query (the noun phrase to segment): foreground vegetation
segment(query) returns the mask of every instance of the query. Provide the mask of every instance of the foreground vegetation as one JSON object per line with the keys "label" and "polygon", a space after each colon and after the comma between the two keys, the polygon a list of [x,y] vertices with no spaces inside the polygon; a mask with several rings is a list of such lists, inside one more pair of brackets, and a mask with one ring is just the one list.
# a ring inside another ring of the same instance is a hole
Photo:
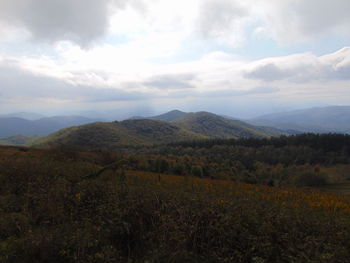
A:
{"label": "foreground vegetation", "polygon": [[[26,148],[4,147],[0,149],[0,262],[188,262],[350,262],[350,197],[293,188],[280,188],[189,176],[179,176],[137,171],[132,156],[118,156],[108,152],[76,152],[60,150],[39,150]],[[107,165],[113,159],[112,165]]]}

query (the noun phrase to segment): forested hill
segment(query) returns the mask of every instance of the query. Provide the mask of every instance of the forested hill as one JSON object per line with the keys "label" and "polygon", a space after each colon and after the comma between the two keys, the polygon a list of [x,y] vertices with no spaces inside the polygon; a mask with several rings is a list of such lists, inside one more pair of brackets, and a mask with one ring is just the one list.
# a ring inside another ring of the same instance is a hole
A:
{"label": "forested hill", "polygon": [[119,146],[128,146],[149,145],[157,143],[167,143],[176,141],[206,139],[207,137],[178,127],[169,123],[152,120],[128,120],[120,122],[101,122],[63,129],[40,139],[33,144],[39,146],[58,144],[62,144],[72,146],[98,148],[107,147],[105,148],[113,149]]}
{"label": "forested hill", "polygon": [[75,146],[92,147],[96,148],[101,147],[106,147],[112,149],[119,146],[135,146],[157,144],[193,140],[197,140],[215,138],[240,138],[247,137],[266,138],[275,135],[265,131],[257,129],[250,125],[244,125],[244,123],[231,121],[211,113],[202,112],[200,113],[186,114],[185,118],[172,122],[148,119],[132,119],[119,122],[101,122],[64,129],[54,133],[37,141],[34,145],[50,145],[58,143]]}
{"label": "forested hill", "polygon": [[[237,169],[241,175],[246,171],[250,172],[257,170],[257,163],[261,163],[272,166],[268,169],[282,165],[284,167],[292,167],[296,165],[318,165],[329,166],[341,164],[350,164],[350,135],[334,134],[302,134],[302,135],[274,137],[268,139],[246,138],[235,140],[231,140],[216,139],[173,143],[156,147],[148,148],[143,149],[142,154],[153,155],[160,156],[176,156],[180,157],[185,156],[184,163],[194,160],[201,160],[195,164],[208,174],[218,174],[222,173],[235,174]],[[272,172],[267,170],[266,174],[272,174]],[[285,173],[283,176],[289,177]]]}
{"label": "forested hill", "polygon": [[276,148],[288,147],[309,147],[313,149],[320,150],[328,152],[334,151],[335,152],[348,152],[350,155],[350,135],[344,134],[337,134],[333,133],[323,134],[306,133],[304,134],[286,136],[284,135],[278,137],[262,138],[242,138],[238,140],[234,139],[217,139],[205,140],[189,141],[177,142],[171,143],[171,146],[177,146],[199,148],[210,148],[217,145],[236,146],[252,147],[257,148],[269,146],[272,146]]}
{"label": "forested hill", "polygon": [[198,133],[205,135],[212,138],[233,138],[254,137],[258,137],[262,138],[271,136],[272,134],[266,131],[263,131],[258,128],[248,124],[241,121],[229,120],[223,117],[207,112],[197,112],[195,113],[189,113],[183,116],[182,118],[175,121],[173,123],[178,126],[192,131]]}
{"label": "forested hill", "polygon": [[[256,126],[240,120],[231,117],[221,116],[208,112],[203,111],[199,112],[183,112],[178,110],[174,110],[163,114],[146,118],[144,119],[150,119],[164,121],[195,132],[203,134],[211,138],[231,138],[254,137],[263,137],[278,136],[284,134],[288,134],[287,132],[274,128],[263,126]],[[137,118],[142,119],[142,116]]]}

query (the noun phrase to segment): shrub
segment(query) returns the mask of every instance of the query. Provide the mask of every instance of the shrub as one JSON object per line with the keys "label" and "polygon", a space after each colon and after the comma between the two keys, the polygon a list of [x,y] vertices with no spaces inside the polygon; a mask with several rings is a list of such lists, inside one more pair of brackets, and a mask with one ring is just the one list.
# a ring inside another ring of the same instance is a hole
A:
{"label": "shrub", "polygon": [[328,182],[328,175],[324,173],[318,172],[306,172],[297,177],[296,181],[296,185],[299,186],[305,186],[312,187],[326,185]]}

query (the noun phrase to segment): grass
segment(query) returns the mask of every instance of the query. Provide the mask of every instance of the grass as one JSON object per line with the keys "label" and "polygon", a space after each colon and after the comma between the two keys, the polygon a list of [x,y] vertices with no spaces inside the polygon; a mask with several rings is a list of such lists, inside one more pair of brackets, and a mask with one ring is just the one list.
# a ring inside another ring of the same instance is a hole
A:
{"label": "grass", "polygon": [[97,157],[86,154],[85,159],[68,158],[53,152],[24,148],[2,147],[0,153],[0,262],[195,262],[349,262],[350,254],[350,197],[307,190],[287,188],[283,189],[234,182],[168,175],[123,169],[109,170],[89,180],[86,176],[102,168],[92,160]]}
{"label": "grass", "polygon": [[340,194],[341,195],[345,195],[350,196],[350,183],[349,181],[345,181],[343,182],[334,184],[330,184],[323,186],[316,188],[324,192]]}

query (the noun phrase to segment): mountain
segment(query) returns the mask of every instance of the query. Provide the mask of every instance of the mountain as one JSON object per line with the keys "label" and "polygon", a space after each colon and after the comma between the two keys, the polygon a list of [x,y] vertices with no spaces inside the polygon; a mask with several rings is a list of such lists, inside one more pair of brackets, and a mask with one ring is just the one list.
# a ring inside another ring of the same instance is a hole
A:
{"label": "mountain", "polygon": [[172,122],[178,126],[184,128],[193,132],[199,133],[212,138],[230,138],[253,137],[268,137],[271,135],[255,128],[251,125],[248,125],[241,121],[230,120],[220,116],[207,112],[198,112],[194,113],[187,113],[182,119]]}
{"label": "mountain", "polygon": [[170,122],[181,127],[204,134],[206,136],[218,138],[228,138],[251,137],[259,137],[278,136],[284,134],[289,134],[289,133],[274,128],[261,126],[256,126],[234,118],[226,116],[221,116],[206,112],[194,112],[188,113],[177,110],[174,110],[163,114],[147,118]]}
{"label": "mountain", "polygon": [[166,122],[146,119],[139,119],[135,120],[127,120],[120,122],[99,122],[85,125],[66,128],[42,138],[35,142],[35,145],[42,146],[56,144],[64,144],[73,146],[88,147],[101,147],[114,148],[120,146],[149,145],[159,143],[166,143],[176,141],[203,139],[208,137],[184,129]]}
{"label": "mountain", "polygon": [[77,116],[56,116],[52,117],[48,117],[42,118],[38,120],[29,120],[21,118],[15,117],[4,117],[0,118],[0,138],[8,137],[20,134],[29,136],[38,135],[46,135],[58,130],[68,127],[72,126],[81,125],[97,121],[98,120],[90,119],[85,117]]}
{"label": "mountain", "polygon": [[160,120],[160,121],[171,122],[178,121],[184,118],[188,115],[188,113],[177,110],[173,110],[163,114],[151,117],[149,117],[149,119]]}
{"label": "mountain", "polygon": [[[168,113],[145,119],[131,119],[118,122],[100,122],[79,126],[72,127],[60,130],[46,137],[40,138],[34,145],[41,146],[56,144],[64,144],[73,146],[77,146],[97,148],[101,147],[114,148],[121,146],[150,145],[154,144],[203,139],[214,138],[230,138],[253,137],[271,137],[271,132],[265,131],[254,126],[241,121],[229,120],[220,116],[208,112],[186,113],[177,111],[173,111]],[[163,120],[153,120],[160,117]]]}
{"label": "mountain", "polygon": [[293,130],[303,132],[309,132],[326,133],[331,132],[350,133],[350,106],[331,106],[327,107],[322,107],[305,109],[286,112],[261,116],[247,121],[248,122],[254,125],[260,125],[269,126],[285,130]]}

